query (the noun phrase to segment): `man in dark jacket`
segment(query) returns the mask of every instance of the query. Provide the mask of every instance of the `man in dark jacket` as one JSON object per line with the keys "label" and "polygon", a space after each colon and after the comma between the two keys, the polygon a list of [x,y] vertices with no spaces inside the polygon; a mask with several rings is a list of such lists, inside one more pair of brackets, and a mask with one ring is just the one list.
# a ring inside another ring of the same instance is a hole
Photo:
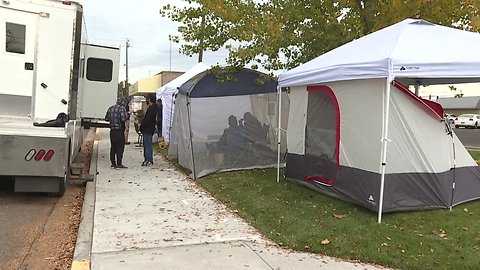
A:
{"label": "man in dark jacket", "polygon": [[140,127],[140,129],[143,135],[144,159],[142,166],[148,166],[153,165],[153,151],[152,138],[155,131],[157,110],[155,93],[148,94],[146,99],[148,108],[142,121]]}
{"label": "man in dark jacket", "polygon": [[122,164],[122,160],[124,151],[125,143],[125,137],[124,133],[125,129],[125,122],[127,119],[126,104],[126,100],[122,98],[119,98],[116,104],[110,107],[107,111],[105,118],[110,124],[110,140],[111,144],[110,153],[111,167],[116,169],[119,168],[127,168]]}

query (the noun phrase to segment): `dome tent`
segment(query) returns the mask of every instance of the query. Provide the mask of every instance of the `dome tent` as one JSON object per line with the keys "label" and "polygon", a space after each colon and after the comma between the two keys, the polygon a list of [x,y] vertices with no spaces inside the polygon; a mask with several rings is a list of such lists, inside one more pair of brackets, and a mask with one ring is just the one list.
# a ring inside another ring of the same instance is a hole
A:
{"label": "dome tent", "polygon": [[277,145],[275,135],[278,128],[277,91],[277,81],[265,74],[244,68],[232,71],[225,68],[221,68],[203,72],[186,82],[179,88],[172,125],[172,133],[169,148],[169,158],[178,160],[181,165],[191,170],[194,178],[201,177],[213,172],[252,168],[273,167],[277,164],[276,149]]}

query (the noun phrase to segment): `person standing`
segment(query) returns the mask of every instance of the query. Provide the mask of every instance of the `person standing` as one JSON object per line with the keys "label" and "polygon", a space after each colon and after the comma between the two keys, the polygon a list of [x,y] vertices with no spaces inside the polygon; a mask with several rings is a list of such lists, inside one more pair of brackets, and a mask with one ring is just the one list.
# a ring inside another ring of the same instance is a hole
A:
{"label": "person standing", "polygon": [[144,161],[141,166],[149,166],[153,165],[153,151],[152,138],[155,131],[157,110],[155,93],[148,93],[146,100],[148,108],[142,121],[140,126],[140,130],[143,135]]}
{"label": "person standing", "polygon": [[111,168],[117,169],[118,168],[127,168],[122,162],[125,144],[125,123],[127,119],[126,104],[126,100],[123,98],[118,98],[117,103],[109,108],[106,113],[105,120],[109,122],[110,130],[110,144],[111,142],[110,154]]}

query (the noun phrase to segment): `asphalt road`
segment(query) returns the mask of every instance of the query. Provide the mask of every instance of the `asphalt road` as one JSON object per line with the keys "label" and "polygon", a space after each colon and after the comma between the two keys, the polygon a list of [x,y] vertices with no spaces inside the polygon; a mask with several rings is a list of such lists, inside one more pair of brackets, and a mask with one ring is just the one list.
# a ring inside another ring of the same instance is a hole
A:
{"label": "asphalt road", "polygon": [[456,134],[467,149],[476,149],[480,150],[480,129],[474,129],[456,128],[457,129],[454,129],[455,134]]}
{"label": "asphalt road", "polygon": [[0,246],[0,269],[8,269],[2,267],[12,267],[15,265],[22,265],[24,260],[28,253],[28,249],[35,240],[36,236],[43,231],[44,227],[58,200],[58,198],[37,194],[32,194],[12,193],[9,184],[5,181],[1,181],[0,202],[0,243],[5,243]]}
{"label": "asphalt road", "polygon": [[[20,267],[24,267],[24,262],[29,254],[33,244],[45,231],[48,227],[49,220],[56,208],[63,207],[56,203],[61,199],[57,197],[51,197],[44,193],[13,193],[13,181],[0,176],[0,270],[20,269]],[[83,130],[85,139],[89,130]],[[69,184],[67,190],[71,189],[71,184]]]}

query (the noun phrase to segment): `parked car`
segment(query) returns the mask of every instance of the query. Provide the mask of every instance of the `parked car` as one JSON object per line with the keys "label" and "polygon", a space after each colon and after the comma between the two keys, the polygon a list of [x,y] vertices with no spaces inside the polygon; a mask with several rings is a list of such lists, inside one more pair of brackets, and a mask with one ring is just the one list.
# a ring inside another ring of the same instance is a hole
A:
{"label": "parked car", "polygon": [[473,128],[479,128],[480,126],[480,115],[476,114],[463,114],[455,118],[454,122],[455,128],[463,127],[468,128],[468,127]]}
{"label": "parked car", "polygon": [[455,120],[455,119],[457,116],[453,114],[445,113],[445,116],[448,122],[448,123],[453,124],[454,124]]}

